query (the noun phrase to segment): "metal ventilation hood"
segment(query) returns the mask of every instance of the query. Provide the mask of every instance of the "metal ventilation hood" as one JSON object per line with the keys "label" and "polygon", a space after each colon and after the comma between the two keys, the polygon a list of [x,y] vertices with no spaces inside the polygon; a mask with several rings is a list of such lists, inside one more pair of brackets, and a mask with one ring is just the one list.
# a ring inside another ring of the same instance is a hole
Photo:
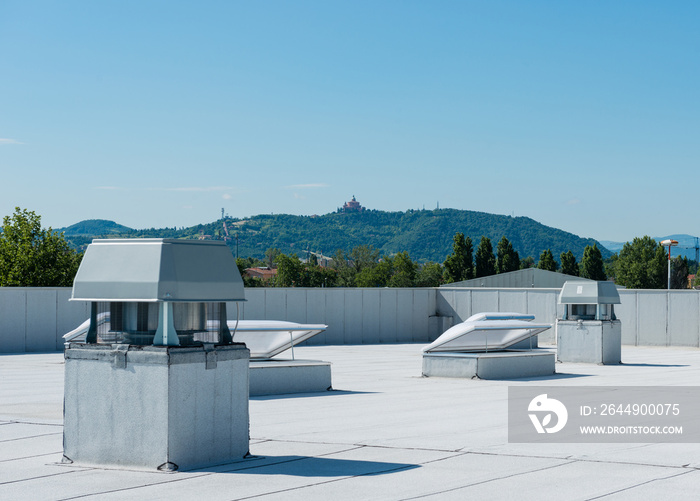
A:
{"label": "metal ventilation hood", "polygon": [[215,241],[164,239],[95,239],[87,248],[74,281],[71,300],[92,301],[186,302],[220,302],[245,300],[243,282],[231,252],[224,242]]}
{"label": "metal ventilation hood", "polygon": [[603,281],[567,281],[562,288],[559,298],[559,304],[621,304],[620,297],[617,288],[613,282]]}

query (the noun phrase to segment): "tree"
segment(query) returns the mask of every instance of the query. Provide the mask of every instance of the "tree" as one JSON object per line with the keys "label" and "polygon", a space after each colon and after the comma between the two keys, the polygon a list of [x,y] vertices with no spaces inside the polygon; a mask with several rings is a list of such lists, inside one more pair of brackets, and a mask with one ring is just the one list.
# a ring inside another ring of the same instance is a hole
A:
{"label": "tree", "polygon": [[355,282],[358,287],[385,287],[389,285],[393,270],[393,262],[391,258],[385,258],[380,261],[371,265],[365,266],[356,274]]}
{"label": "tree", "polygon": [[539,269],[556,272],[557,268],[557,264],[553,257],[553,255],[550,249],[545,249],[540,255],[537,267]]}
{"label": "tree", "polygon": [[641,238],[635,237],[632,242],[626,242],[614,261],[615,277],[616,283],[628,288],[643,289],[662,289],[667,287],[667,265],[666,254],[663,247],[648,235]]}
{"label": "tree", "polygon": [[453,253],[447,257],[444,263],[445,271],[445,278],[447,283],[457,282],[474,278],[473,257],[473,245],[469,236],[465,237],[463,233],[459,232],[453,236]]}
{"label": "tree", "polygon": [[415,282],[415,287],[439,287],[443,282],[443,267],[439,263],[431,262],[427,262],[418,269]]}
{"label": "tree", "polygon": [[604,268],[604,264],[600,250],[597,247],[597,243],[592,246],[589,245],[585,247],[581,263],[581,270],[580,277],[599,281],[608,279],[607,278]]}
{"label": "tree", "polygon": [[671,261],[671,289],[687,289],[688,285],[689,265],[687,257],[682,256],[678,256]]}
{"label": "tree", "polygon": [[4,217],[0,242],[0,286],[49,287],[71,286],[83,255],[72,250],[61,233],[54,232],[51,228],[41,229],[41,217],[34,212],[16,207],[14,215]]}
{"label": "tree", "polygon": [[299,286],[306,287],[335,287],[337,282],[338,275],[335,270],[311,264],[305,264],[302,268]]}
{"label": "tree", "polygon": [[268,248],[265,253],[266,260],[269,268],[273,268],[275,263],[276,257],[281,254],[281,251],[277,248]]}
{"label": "tree", "polygon": [[275,286],[280,287],[331,287],[335,286],[337,282],[338,274],[335,270],[325,268],[307,263],[302,263],[298,256],[294,255],[290,256],[284,254],[280,254],[274,259],[277,266],[277,274],[275,278]]}
{"label": "tree", "polygon": [[417,265],[411,259],[408,252],[404,251],[399,253],[392,259],[393,271],[388,284],[391,287],[412,287],[415,281],[417,269]]}
{"label": "tree", "polygon": [[520,261],[520,269],[525,269],[532,268],[535,266],[535,262],[533,257],[532,256],[528,256]]}
{"label": "tree", "polygon": [[[604,260],[604,269],[606,276],[614,281],[616,276],[615,269],[615,263],[618,257],[618,254],[614,254]],[[580,265],[579,268],[580,271]]]}
{"label": "tree", "polygon": [[354,274],[354,286],[361,287],[386,287],[391,274],[390,263],[385,262],[382,266],[378,268],[380,252],[371,246],[366,245],[363,245],[352,248],[349,255],[351,268]]}
{"label": "tree", "polygon": [[475,256],[475,274],[476,278],[493,275],[496,273],[495,261],[496,261],[493,251],[491,242],[489,238],[482,236],[478,247],[477,248]]}
{"label": "tree", "polygon": [[518,270],[520,267],[520,259],[517,251],[515,251],[512,245],[504,235],[497,245],[496,260],[496,267],[497,273],[505,273]]}
{"label": "tree", "polygon": [[274,263],[277,267],[277,273],[275,277],[275,285],[279,287],[288,287],[301,286],[302,278],[303,265],[296,255],[290,256],[280,253],[275,258]]}
{"label": "tree", "polygon": [[349,257],[343,250],[338,249],[334,255],[331,263],[331,267],[336,273],[336,285],[340,287],[355,287],[355,277],[356,273],[354,268],[349,263]]}
{"label": "tree", "polygon": [[576,259],[572,251],[570,249],[569,251],[560,253],[561,267],[561,273],[574,276],[579,276],[579,267],[576,261]]}
{"label": "tree", "polygon": [[359,273],[362,269],[375,266],[379,259],[380,251],[375,249],[373,246],[363,245],[352,248],[350,255],[350,259],[356,272]]}

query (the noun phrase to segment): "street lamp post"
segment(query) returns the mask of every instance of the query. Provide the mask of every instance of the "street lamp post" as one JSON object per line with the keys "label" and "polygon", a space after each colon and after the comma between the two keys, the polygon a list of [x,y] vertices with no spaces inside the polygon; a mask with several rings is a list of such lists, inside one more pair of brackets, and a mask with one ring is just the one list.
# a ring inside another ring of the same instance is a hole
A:
{"label": "street lamp post", "polygon": [[667,289],[670,290],[671,280],[671,247],[679,245],[677,240],[668,239],[660,242],[663,247],[668,247],[668,270]]}

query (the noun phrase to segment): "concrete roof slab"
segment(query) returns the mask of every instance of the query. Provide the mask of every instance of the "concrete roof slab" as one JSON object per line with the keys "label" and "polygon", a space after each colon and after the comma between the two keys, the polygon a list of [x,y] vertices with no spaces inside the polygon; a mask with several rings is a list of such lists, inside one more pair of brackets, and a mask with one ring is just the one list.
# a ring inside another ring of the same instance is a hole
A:
{"label": "concrete roof slab", "polygon": [[678,385],[700,381],[700,349],[623,347],[623,365],[557,364],[558,374],[548,378],[504,381],[487,381],[421,377],[421,344],[351,346],[298,346],[296,356],[332,362],[334,392],[257,397],[250,400],[251,459],[189,472],[163,473],[60,466],[63,380],[62,353],[6,356],[0,360],[0,445],[0,499],[63,499],[81,496],[103,499],[186,499],[206,497],[208,501],[239,499],[254,496],[264,499],[462,499],[469,495],[490,499],[551,499],[586,499],[608,495],[615,499],[661,498],[694,499],[700,479],[700,444],[525,444],[507,443],[507,390],[509,386],[603,386]]}

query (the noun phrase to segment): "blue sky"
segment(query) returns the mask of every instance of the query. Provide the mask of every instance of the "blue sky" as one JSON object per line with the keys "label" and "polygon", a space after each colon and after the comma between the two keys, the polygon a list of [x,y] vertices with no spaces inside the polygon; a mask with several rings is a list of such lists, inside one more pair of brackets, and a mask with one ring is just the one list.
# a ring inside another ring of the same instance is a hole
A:
{"label": "blue sky", "polygon": [[390,211],[442,207],[524,216],[584,237],[617,241],[645,235],[696,234],[700,147],[700,3],[693,1],[330,1],[63,1],[1,0],[0,9],[0,216],[12,214],[15,205],[38,212],[45,226],[63,227],[87,218],[109,219],[134,228],[189,226],[218,219],[222,206],[232,218],[266,213],[317,214],[330,213],[354,195],[366,207]]}

